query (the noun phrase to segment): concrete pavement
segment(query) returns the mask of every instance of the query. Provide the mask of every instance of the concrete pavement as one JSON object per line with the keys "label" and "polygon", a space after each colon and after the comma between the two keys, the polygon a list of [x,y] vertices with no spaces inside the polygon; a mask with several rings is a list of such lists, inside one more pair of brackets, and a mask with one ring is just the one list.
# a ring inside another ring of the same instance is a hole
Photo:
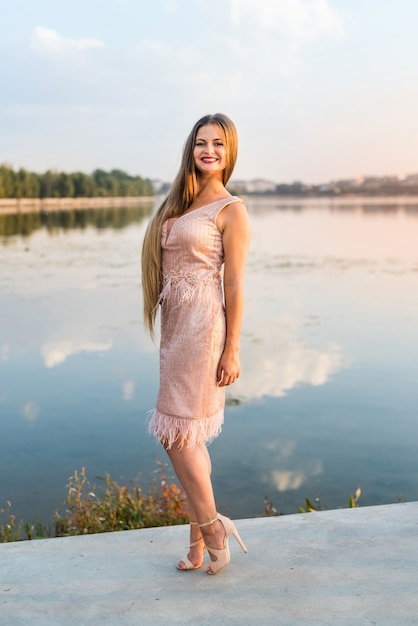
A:
{"label": "concrete pavement", "polygon": [[242,553],[234,538],[230,538],[231,564],[217,576],[208,576],[204,569],[187,572],[176,571],[175,564],[185,553],[187,529],[181,526],[4,544],[0,545],[0,626],[89,626],[106,624],[118,626],[189,624],[210,625],[266,625],[359,626],[363,625],[394,626],[418,625],[418,502],[391,505],[339,510],[279,517],[238,520],[236,525],[248,548],[248,554]]}

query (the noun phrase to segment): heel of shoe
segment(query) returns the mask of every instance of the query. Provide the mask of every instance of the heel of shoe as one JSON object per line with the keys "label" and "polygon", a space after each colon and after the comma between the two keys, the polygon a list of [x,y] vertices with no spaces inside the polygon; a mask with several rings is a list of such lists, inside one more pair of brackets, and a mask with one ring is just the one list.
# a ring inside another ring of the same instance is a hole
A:
{"label": "heel of shoe", "polygon": [[248,551],[236,528],[234,523],[228,518],[218,513],[218,518],[223,525],[227,536],[233,534],[241,548],[244,553],[247,553]]}
{"label": "heel of shoe", "polygon": [[248,551],[238,532],[234,526],[234,530],[232,531],[234,535],[234,536],[241,548],[244,553],[247,553]]}
{"label": "heel of shoe", "polygon": [[227,517],[217,513],[216,516],[207,522],[199,524],[200,528],[211,525],[216,521],[219,520],[223,526],[225,531],[224,546],[222,549],[216,549],[211,547],[206,544],[206,548],[211,555],[216,557],[216,561],[211,561],[209,568],[206,573],[213,575],[225,568],[230,563],[229,537],[232,533],[242,549],[246,553],[247,549],[240,536],[233,522]]}

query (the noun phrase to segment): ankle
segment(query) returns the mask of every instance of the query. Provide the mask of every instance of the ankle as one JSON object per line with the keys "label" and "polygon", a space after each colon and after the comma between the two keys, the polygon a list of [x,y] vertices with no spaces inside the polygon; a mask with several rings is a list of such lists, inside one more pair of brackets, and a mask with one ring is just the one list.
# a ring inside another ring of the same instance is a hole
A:
{"label": "ankle", "polygon": [[205,528],[210,527],[219,519],[219,515],[216,511],[216,514],[209,519],[208,521],[201,523],[198,524],[200,528]]}
{"label": "ankle", "polygon": [[203,536],[205,540],[210,542],[217,538],[223,537],[225,534],[222,524],[217,520],[214,523],[207,527],[201,529]]}

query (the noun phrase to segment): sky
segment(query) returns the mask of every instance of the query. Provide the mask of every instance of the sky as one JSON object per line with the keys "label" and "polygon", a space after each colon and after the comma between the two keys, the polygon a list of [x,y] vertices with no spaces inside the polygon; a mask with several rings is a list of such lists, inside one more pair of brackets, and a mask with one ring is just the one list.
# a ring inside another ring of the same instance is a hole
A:
{"label": "sky", "polygon": [[90,172],[97,168],[119,169],[153,179],[172,180],[177,172],[183,144],[195,121],[207,113],[224,112],[234,120],[239,132],[239,156],[233,179],[261,178],[278,182],[301,181],[312,184],[343,178],[364,176],[405,175],[418,172],[418,2],[412,0],[123,0],[16,0],[2,3],[0,26],[0,162],[40,172],[50,169]]}

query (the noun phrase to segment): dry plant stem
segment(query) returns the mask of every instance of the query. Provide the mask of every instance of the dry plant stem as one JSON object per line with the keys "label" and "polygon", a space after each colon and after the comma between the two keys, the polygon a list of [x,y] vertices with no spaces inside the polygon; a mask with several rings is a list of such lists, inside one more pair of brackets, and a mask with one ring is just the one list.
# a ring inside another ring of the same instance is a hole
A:
{"label": "dry plant stem", "polygon": [[176,485],[168,483],[161,464],[159,464],[159,480],[147,493],[143,492],[139,485],[134,485],[129,489],[125,486],[120,486],[107,475],[104,480],[104,492],[100,494],[95,487],[90,487],[83,467],[80,473],[76,472],[69,480],[67,498],[64,504],[66,508],[65,516],[57,513],[56,532],[57,536],[72,535],[158,526],[187,523],[186,501],[184,495]]}

